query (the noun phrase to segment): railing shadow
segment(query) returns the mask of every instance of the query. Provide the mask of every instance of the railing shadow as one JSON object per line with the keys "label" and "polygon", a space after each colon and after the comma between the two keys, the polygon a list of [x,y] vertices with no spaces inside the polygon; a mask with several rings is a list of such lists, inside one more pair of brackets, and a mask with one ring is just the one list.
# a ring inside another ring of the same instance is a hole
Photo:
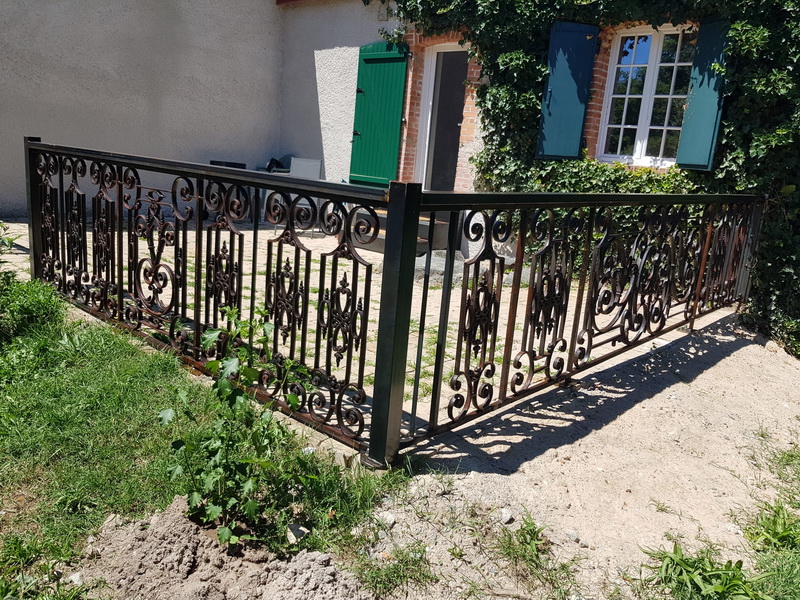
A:
{"label": "railing shadow", "polygon": [[703,328],[648,352],[641,352],[626,361],[582,373],[570,388],[553,388],[455,431],[444,434],[418,447],[416,452],[427,458],[430,467],[452,473],[470,471],[511,475],[526,463],[550,450],[570,445],[603,428],[632,408],[677,384],[690,384],[697,376],[742,348],[758,342],[733,333],[732,327],[738,316],[729,314]]}

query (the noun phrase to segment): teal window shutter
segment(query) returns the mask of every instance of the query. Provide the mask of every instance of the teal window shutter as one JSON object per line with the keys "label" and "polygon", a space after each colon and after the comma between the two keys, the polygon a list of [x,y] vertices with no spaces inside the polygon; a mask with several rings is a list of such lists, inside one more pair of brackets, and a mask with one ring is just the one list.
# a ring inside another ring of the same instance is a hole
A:
{"label": "teal window shutter", "polygon": [[578,158],[580,154],[582,135],[596,50],[599,28],[592,25],[564,22],[556,22],[552,25],[548,58],[549,75],[542,102],[542,113],[536,153],[537,158],[555,159],[560,158]]}
{"label": "teal window shutter", "polygon": [[397,176],[402,114],[406,78],[407,50],[405,46],[382,42],[365,45],[360,49],[355,112],[351,152],[350,183],[386,188]]}
{"label": "teal window shutter", "polygon": [[676,162],[682,168],[711,171],[720,124],[722,109],[722,93],[723,75],[715,70],[714,64],[723,64],[728,32],[730,26],[729,22],[719,19],[708,19],[700,22],[695,59],[692,66],[690,86],[686,103]]}

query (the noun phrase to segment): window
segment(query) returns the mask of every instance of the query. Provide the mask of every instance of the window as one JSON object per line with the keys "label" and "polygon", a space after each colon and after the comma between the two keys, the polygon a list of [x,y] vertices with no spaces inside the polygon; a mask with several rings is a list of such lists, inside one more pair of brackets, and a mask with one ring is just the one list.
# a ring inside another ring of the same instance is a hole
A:
{"label": "window", "polygon": [[600,158],[656,167],[674,164],[677,154],[698,35],[693,27],[663,28],[655,31],[650,26],[626,30],[617,36],[612,47],[611,64],[606,92],[600,140]]}

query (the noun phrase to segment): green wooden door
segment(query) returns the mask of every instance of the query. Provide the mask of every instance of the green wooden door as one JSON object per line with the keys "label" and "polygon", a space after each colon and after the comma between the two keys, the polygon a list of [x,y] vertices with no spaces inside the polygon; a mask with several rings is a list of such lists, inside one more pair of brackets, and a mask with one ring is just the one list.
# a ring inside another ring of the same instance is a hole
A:
{"label": "green wooden door", "polygon": [[378,42],[360,48],[355,113],[351,154],[350,183],[382,187],[387,187],[397,176],[402,114],[406,75],[407,51],[406,47],[384,42]]}

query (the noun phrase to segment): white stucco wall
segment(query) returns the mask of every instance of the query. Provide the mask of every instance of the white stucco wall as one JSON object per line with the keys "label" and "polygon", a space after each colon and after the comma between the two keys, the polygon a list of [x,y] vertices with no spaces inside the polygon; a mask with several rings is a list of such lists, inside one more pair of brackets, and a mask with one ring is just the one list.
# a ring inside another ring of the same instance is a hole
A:
{"label": "white stucco wall", "polygon": [[0,2],[0,168],[0,217],[22,216],[26,210],[24,179],[23,136],[37,136],[50,143],[201,162],[215,159],[245,162],[253,169],[281,151],[281,95],[285,90],[279,84],[282,62],[282,10],[271,0],[122,0],[114,3],[107,0],[9,0]]}
{"label": "white stucco wall", "polygon": [[350,156],[358,70],[358,53],[361,46],[381,40],[380,28],[391,30],[397,23],[394,19],[385,20],[386,6],[376,0],[366,7],[357,0],[311,0],[281,7],[285,17],[284,25],[283,74],[281,85],[283,89],[283,126],[281,132],[281,154],[291,154],[305,158],[323,159],[323,178],[332,181],[348,180],[350,168]]}

